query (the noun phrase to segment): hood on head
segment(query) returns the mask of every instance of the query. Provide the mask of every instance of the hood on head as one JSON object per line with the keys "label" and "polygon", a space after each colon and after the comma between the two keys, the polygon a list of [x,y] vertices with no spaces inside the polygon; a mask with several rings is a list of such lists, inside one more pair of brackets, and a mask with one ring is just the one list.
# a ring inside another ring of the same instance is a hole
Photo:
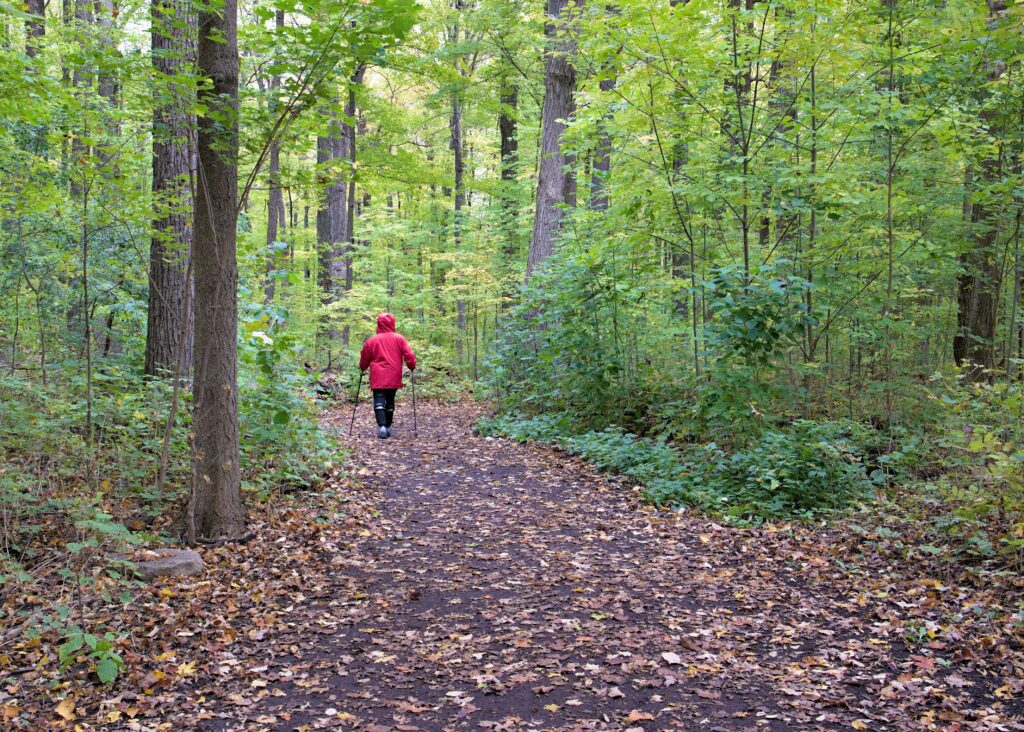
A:
{"label": "hood on head", "polygon": [[395,330],[395,317],[391,314],[386,312],[378,316],[377,321],[377,333],[394,332]]}

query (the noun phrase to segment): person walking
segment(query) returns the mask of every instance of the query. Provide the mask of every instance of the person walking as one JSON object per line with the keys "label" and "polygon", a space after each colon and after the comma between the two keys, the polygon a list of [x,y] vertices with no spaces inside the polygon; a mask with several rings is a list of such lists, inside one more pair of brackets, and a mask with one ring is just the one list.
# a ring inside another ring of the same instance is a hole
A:
{"label": "person walking", "polygon": [[369,382],[373,394],[374,412],[378,428],[378,437],[384,439],[391,437],[391,429],[395,408],[395,397],[397,390],[403,387],[402,378],[402,367],[403,361],[411,371],[416,369],[416,357],[405,338],[395,330],[396,321],[393,315],[386,312],[377,317],[377,333],[366,340],[361,350],[359,366],[361,372],[370,369]]}

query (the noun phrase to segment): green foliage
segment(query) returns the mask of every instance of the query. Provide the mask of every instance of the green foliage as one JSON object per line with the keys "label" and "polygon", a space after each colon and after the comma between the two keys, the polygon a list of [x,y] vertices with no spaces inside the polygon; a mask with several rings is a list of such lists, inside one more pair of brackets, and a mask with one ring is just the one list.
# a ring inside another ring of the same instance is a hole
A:
{"label": "green foliage", "polygon": [[482,419],[476,427],[480,434],[506,436],[520,441],[536,440],[555,444],[590,461],[603,470],[621,474],[645,486],[645,494],[653,503],[672,507],[695,506],[730,519],[743,521],[785,518],[809,518],[843,508],[867,496],[873,484],[864,465],[864,451],[861,442],[868,437],[863,428],[853,423],[796,421],[784,431],[767,431],[751,447],[728,452],[714,443],[678,449],[661,439],[642,438],[613,426],[597,432],[570,433],[574,421],[567,414],[545,415],[522,419],[506,416]]}
{"label": "green foliage", "polygon": [[324,465],[333,455],[331,444],[319,425],[313,389],[313,376],[296,365],[301,361],[302,347],[286,326],[287,313],[280,307],[253,305],[247,309],[248,319],[242,324],[239,353],[242,368],[239,381],[239,415],[244,472],[250,484],[263,490],[283,484],[309,485],[322,470]]}
{"label": "green foliage", "polygon": [[653,295],[652,287],[644,284],[648,272],[635,260],[607,256],[602,246],[582,251],[568,249],[554,258],[534,276],[507,317],[489,364],[488,383],[506,408],[529,413],[543,412],[566,413],[583,426],[601,426],[615,420],[628,423],[633,416],[642,417],[677,367],[665,358],[668,354],[650,346],[664,341],[665,333],[658,325],[666,325],[655,310],[647,310],[643,302]]}
{"label": "green foliage", "polygon": [[114,633],[107,632],[100,636],[82,631],[80,628],[74,627],[68,631],[65,642],[58,647],[60,667],[64,668],[76,661],[87,662],[102,684],[110,684],[115,680],[124,663],[122,656],[116,650],[120,640]]}
{"label": "green foliage", "polygon": [[[819,513],[842,508],[867,496],[872,483],[863,464],[863,449],[856,439],[864,437],[864,430],[859,425],[842,422],[817,423],[800,419],[782,431],[766,431],[752,446],[727,453],[712,443],[690,453],[685,473],[683,496],[702,485],[721,495],[720,508],[728,515],[738,518],[774,518],[789,517],[810,518]],[[655,502],[674,501],[674,492],[652,493]]]}
{"label": "green foliage", "polygon": [[570,434],[570,429],[574,422],[569,415],[549,413],[521,419],[511,415],[502,415],[481,418],[474,426],[474,431],[481,436],[503,436],[520,442],[535,441],[553,443]]}
{"label": "green foliage", "polygon": [[783,260],[751,270],[749,277],[745,275],[742,265],[732,264],[714,269],[703,284],[707,305],[714,317],[704,331],[705,344],[718,358],[727,360],[731,368],[738,361],[745,366],[768,366],[787,348],[797,345],[798,336],[815,321],[807,311],[805,298],[812,285],[806,279],[781,273],[790,264]]}

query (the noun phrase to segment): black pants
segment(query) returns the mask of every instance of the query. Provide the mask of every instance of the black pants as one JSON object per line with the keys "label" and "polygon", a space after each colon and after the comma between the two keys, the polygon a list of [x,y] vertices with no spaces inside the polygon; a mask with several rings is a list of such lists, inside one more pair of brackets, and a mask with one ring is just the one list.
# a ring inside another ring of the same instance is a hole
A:
{"label": "black pants", "polygon": [[378,427],[391,427],[395,408],[395,401],[396,389],[374,389],[373,393],[374,413]]}

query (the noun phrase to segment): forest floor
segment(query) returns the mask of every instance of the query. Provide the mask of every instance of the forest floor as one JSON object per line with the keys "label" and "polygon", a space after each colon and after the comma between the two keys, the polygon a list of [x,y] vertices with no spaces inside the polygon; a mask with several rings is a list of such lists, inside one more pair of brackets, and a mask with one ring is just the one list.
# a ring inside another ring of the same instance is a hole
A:
{"label": "forest floor", "polygon": [[[27,692],[43,679],[34,671],[4,680],[5,723],[34,717],[41,728],[274,730],[355,729],[370,732],[430,730],[784,730],[859,729],[1024,730],[1024,650],[1010,590],[931,577],[913,565],[864,548],[837,528],[773,525],[752,529],[726,528],[701,515],[657,510],[642,504],[638,490],[554,449],[474,436],[470,431],[478,406],[421,406],[418,436],[412,435],[409,405],[401,403],[394,438],[376,440],[365,403],[350,447],[350,478],[336,477],[320,490],[282,497],[249,544],[208,549],[206,577],[158,582],[118,620],[134,637],[129,671],[110,689],[71,676],[49,691],[48,707]],[[328,423],[347,428],[348,409],[327,415]]]}

